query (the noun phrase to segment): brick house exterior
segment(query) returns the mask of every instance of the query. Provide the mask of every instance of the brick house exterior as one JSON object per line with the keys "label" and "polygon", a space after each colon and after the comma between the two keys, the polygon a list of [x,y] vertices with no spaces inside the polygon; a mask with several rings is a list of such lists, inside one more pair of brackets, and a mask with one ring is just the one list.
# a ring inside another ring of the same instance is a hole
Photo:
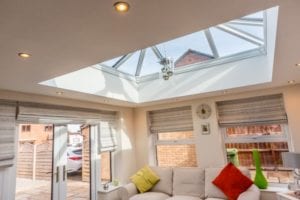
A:
{"label": "brick house exterior", "polygon": [[200,52],[190,49],[188,49],[183,55],[176,60],[174,64],[175,68],[184,66],[188,65],[205,61],[215,58],[213,56]]}

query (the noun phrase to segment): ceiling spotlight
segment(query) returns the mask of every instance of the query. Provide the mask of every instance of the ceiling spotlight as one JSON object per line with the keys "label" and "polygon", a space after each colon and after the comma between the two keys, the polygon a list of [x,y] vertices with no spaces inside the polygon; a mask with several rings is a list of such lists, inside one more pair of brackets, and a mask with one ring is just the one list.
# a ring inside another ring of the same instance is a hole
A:
{"label": "ceiling spotlight", "polygon": [[55,93],[58,95],[63,95],[63,92],[59,91]]}
{"label": "ceiling spotlight", "polygon": [[300,63],[298,63],[294,65],[297,67],[300,67]]}
{"label": "ceiling spotlight", "polygon": [[293,84],[297,81],[293,80],[289,80],[288,82],[289,84]]}
{"label": "ceiling spotlight", "polygon": [[32,56],[30,54],[21,52],[22,53],[18,53],[18,56],[22,58],[28,58]]}
{"label": "ceiling spotlight", "polygon": [[116,2],[114,5],[114,7],[117,12],[124,13],[128,11],[130,7],[128,3],[126,2],[118,1],[120,2]]}

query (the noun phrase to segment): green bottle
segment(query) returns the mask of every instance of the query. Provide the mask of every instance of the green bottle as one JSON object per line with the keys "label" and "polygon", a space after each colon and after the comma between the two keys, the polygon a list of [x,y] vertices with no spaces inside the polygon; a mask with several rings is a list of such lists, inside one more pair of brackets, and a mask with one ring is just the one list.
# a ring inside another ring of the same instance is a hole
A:
{"label": "green bottle", "polygon": [[254,183],[258,188],[262,189],[266,189],[268,187],[268,183],[267,180],[264,175],[262,171],[261,164],[260,155],[258,150],[256,149],[254,149],[253,152],[253,159],[255,164],[256,170],[255,178],[254,179]]}

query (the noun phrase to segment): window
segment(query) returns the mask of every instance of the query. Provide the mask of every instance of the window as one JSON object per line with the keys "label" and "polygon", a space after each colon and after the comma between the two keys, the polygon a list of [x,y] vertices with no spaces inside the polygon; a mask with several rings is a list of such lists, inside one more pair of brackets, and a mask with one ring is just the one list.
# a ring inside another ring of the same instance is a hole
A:
{"label": "window", "polygon": [[53,129],[52,125],[47,125],[44,127],[44,131],[47,132],[52,132],[53,130]]}
{"label": "window", "polygon": [[219,122],[224,139],[228,162],[233,161],[235,164],[249,168],[254,179],[255,169],[252,154],[253,149],[257,149],[260,153],[262,167],[269,182],[286,183],[293,180],[293,176],[290,170],[283,167],[281,153],[289,151],[288,123],[283,101],[283,97],[281,94],[272,95],[242,99],[218,102],[217,103]]}
{"label": "window", "polygon": [[30,132],[31,130],[31,125],[22,125],[22,132]]}
{"label": "window", "polygon": [[169,109],[159,110],[149,112],[149,126],[152,137],[154,141],[154,150],[156,161],[158,166],[187,167],[193,167],[197,166],[196,151],[196,147],[193,132],[193,127],[192,118],[191,107],[187,106],[185,107],[173,108]]}
{"label": "window", "polygon": [[162,133],[158,133],[155,148],[156,146],[156,150],[157,166],[166,166],[189,167],[193,167],[197,166],[196,153],[196,147],[194,143],[194,139],[192,130],[187,132],[174,132]]}
{"label": "window", "polygon": [[101,182],[103,183],[107,182],[111,182],[112,180],[112,152],[108,151],[104,152],[101,152],[101,170]]}

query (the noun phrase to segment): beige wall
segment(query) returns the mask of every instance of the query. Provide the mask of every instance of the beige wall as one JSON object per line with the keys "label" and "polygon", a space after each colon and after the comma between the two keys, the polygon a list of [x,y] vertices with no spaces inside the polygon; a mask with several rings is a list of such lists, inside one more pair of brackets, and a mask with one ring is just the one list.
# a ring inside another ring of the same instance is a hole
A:
{"label": "beige wall", "polygon": [[[141,167],[146,164],[153,164],[154,160],[152,156],[154,152],[151,152],[151,142],[147,126],[147,119],[146,115],[147,111],[152,110],[173,107],[188,105],[192,106],[194,129],[194,133],[196,138],[197,150],[197,160],[199,166],[204,167],[223,165],[225,162],[225,158],[224,147],[222,141],[222,137],[218,125],[215,106],[216,101],[231,99],[241,98],[278,93],[283,93],[284,97],[285,105],[289,121],[289,131],[292,142],[292,147],[295,151],[300,152],[300,122],[299,124],[300,116],[300,84],[297,85],[273,89],[260,90],[252,92],[248,92],[235,94],[228,94],[221,96],[194,100],[182,102],[176,102],[169,104],[165,104],[145,107],[137,108],[134,111],[135,120],[136,146],[137,150],[136,153],[137,167]],[[202,103],[208,103],[212,108],[212,114],[208,120],[202,120],[196,116],[196,107]],[[210,123],[211,133],[210,135],[200,135],[200,129],[201,123],[206,123],[206,122]]]}
{"label": "beige wall", "polygon": [[[126,148],[122,145],[123,141],[120,141],[120,146],[116,153],[113,161],[115,165],[114,176],[122,182],[126,182],[131,174],[132,175],[136,168],[135,159],[135,154],[134,150],[135,146],[134,142],[135,142],[134,136],[133,125],[133,112],[132,108],[119,107],[102,104],[95,103],[84,101],[80,101],[69,99],[58,98],[46,96],[21,93],[6,91],[0,91],[0,99],[5,99],[23,101],[36,102],[70,106],[77,107],[97,109],[118,111],[121,117],[120,124],[120,140],[126,140],[126,144],[131,144],[126,146]],[[0,168],[0,200],[14,199],[15,187],[15,183],[16,171],[14,166],[9,168]]]}

